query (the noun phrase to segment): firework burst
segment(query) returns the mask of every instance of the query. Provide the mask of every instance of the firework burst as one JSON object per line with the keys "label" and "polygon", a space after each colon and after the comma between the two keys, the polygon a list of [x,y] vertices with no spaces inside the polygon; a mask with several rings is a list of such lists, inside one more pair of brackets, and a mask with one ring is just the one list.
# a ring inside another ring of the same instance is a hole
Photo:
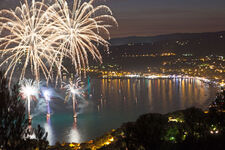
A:
{"label": "firework burst", "polygon": [[25,0],[25,3],[15,9],[15,11],[11,10],[0,10],[0,24],[1,28],[0,31],[2,31],[0,41],[0,51],[4,60],[1,62],[0,67],[5,67],[6,69],[5,76],[9,74],[10,84],[12,77],[15,72],[20,72],[20,80],[24,79],[26,72],[35,76],[35,80],[40,81],[40,73],[41,71],[47,80],[51,78],[53,66],[57,66],[59,65],[56,60],[56,56],[60,53],[54,49],[51,44],[51,40],[54,35],[54,31],[50,29],[51,24],[46,13],[45,13],[48,8],[44,3],[44,0],[40,2],[36,2],[35,0],[32,0],[30,7],[27,0]]}
{"label": "firework burst", "polygon": [[[74,0],[73,7],[71,11],[66,1],[67,0],[54,0],[52,5],[46,5],[44,0],[40,2],[32,1],[30,7],[27,0],[23,0],[26,2],[14,10],[16,11],[8,10],[0,10],[0,30],[1,34],[0,43],[0,50],[3,60],[0,64],[1,67],[6,69],[5,76],[9,75],[9,85],[15,72],[20,74],[19,80],[24,79],[26,75],[34,75],[36,81],[40,81],[40,75],[43,74],[46,80],[53,79],[54,74],[56,74],[56,81],[63,79],[61,74],[63,70],[67,72],[67,69],[63,65],[64,58],[69,58],[73,64],[77,74],[81,75],[82,69],[83,67],[85,73],[88,66],[88,53],[96,60],[102,62],[102,58],[97,46],[105,47],[107,51],[109,44],[107,40],[110,36],[108,29],[113,26],[117,26],[117,23],[109,7],[102,5],[94,7],[93,0],[81,3],[81,0]],[[53,73],[55,69],[58,73]]]}
{"label": "firework burst", "polygon": [[28,112],[28,116],[29,120],[31,120],[30,111],[30,102],[31,100],[35,100],[37,95],[39,91],[39,83],[36,81],[34,81],[30,79],[23,79],[25,80],[21,80],[19,83],[20,87],[20,93],[23,99],[27,99],[27,101],[28,109],[27,107]]}
{"label": "firework burst", "polygon": [[82,83],[79,77],[75,77],[75,79],[74,80],[70,80],[69,83],[69,84],[64,83],[65,86],[62,88],[66,89],[66,95],[65,102],[66,102],[72,97],[73,106],[74,118],[76,118],[76,106],[77,102],[76,99],[76,95],[81,95],[82,93]]}
{"label": "firework burst", "polygon": [[55,45],[57,45],[59,51],[66,55],[59,55],[62,57],[58,58],[62,63],[64,57],[70,58],[75,68],[77,74],[81,75],[82,69],[83,68],[85,74],[85,70],[88,66],[88,53],[96,60],[102,62],[102,58],[97,46],[105,47],[107,51],[108,49],[109,42],[106,40],[110,38],[109,30],[108,29],[114,26],[117,26],[117,22],[113,16],[111,11],[109,7],[102,5],[95,7],[93,5],[93,0],[86,2],[81,3],[81,0],[73,0],[73,9],[70,9],[66,1],[67,0],[58,0],[54,5],[50,7],[48,12],[50,17],[54,22],[52,27],[57,30],[57,36],[55,36]]}

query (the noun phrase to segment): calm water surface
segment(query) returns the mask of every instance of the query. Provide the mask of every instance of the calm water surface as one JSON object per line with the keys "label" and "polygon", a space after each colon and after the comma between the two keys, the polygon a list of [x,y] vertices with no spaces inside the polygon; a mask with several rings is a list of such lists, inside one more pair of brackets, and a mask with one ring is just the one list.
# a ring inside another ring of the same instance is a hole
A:
{"label": "calm water surface", "polygon": [[56,141],[64,142],[83,142],[94,138],[100,136],[105,132],[111,129],[120,127],[124,122],[135,121],[138,117],[140,115],[147,113],[163,113],[163,114],[177,110],[187,108],[192,106],[204,108],[208,105],[211,100],[215,97],[217,89],[216,88],[203,83],[198,80],[192,79],[156,79],[152,80],[144,79],[90,79],[87,83],[86,91],[84,97],[78,98],[79,104],[77,121],[74,124],[72,106],[72,102],[64,103],[63,98],[54,98],[50,103],[52,113],[51,118],[47,121],[45,112],[34,116],[33,119],[32,126],[37,126],[39,123],[48,133],[48,139],[51,144],[55,144]]}

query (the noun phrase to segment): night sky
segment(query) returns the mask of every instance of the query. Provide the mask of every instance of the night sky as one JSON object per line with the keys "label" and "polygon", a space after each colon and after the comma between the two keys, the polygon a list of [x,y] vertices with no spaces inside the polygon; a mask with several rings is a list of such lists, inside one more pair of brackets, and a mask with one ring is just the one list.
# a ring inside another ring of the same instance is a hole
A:
{"label": "night sky", "polygon": [[[109,6],[112,10],[119,24],[119,27],[111,30],[111,36],[114,37],[139,36],[148,36],[164,34],[173,33],[181,33],[204,32],[208,32],[221,31],[225,30],[225,0],[98,0]],[[0,8],[13,8],[17,5],[19,0],[0,0]]]}

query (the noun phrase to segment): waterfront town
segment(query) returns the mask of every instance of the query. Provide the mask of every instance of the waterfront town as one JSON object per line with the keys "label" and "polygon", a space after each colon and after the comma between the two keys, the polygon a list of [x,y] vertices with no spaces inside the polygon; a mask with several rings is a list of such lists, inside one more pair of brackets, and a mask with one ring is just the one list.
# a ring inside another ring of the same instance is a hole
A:
{"label": "waterfront town", "polygon": [[0,0],[0,150],[187,150],[225,150],[225,27],[225,0],[220,0],[189,1],[173,0],[168,1],[132,0],[17,0]]}
{"label": "waterfront town", "polygon": [[[122,66],[116,63],[97,65],[99,66],[91,66],[87,70],[90,74],[94,74],[100,77],[107,78],[133,77],[143,77],[150,78],[163,77],[167,76],[170,77],[174,76],[193,77],[199,77],[207,79],[218,82],[220,85],[224,85],[225,71],[225,57],[216,55],[206,56],[202,57],[192,56],[192,54],[187,54],[177,55],[174,53],[163,53],[159,54],[155,54],[135,55],[121,55],[125,62],[127,57],[130,57],[134,59],[142,57],[145,57],[146,59],[150,59],[149,64],[145,62],[144,66],[140,72],[140,66],[137,70],[126,69],[134,65],[130,63],[130,66]],[[157,63],[153,62],[157,60]]]}

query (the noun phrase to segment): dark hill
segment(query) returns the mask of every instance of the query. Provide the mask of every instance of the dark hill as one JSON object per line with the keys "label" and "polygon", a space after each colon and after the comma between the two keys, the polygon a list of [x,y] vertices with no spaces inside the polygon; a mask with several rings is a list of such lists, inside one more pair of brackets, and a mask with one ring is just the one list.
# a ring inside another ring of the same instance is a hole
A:
{"label": "dark hill", "polygon": [[220,31],[222,32],[204,33],[184,33],[176,34],[164,35],[149,37],[132,37],[122,38],[112,39],[111,41],[111,45],[112,45],[110,49],[112,53],[112,56],[119,56],[125,54],[140,54],[153,53],[170,52],[174,52],[179,54],[186,53],[191,53],[195,55],[208,55],[212,54],[221,55],[225,55],[225,31]]}

